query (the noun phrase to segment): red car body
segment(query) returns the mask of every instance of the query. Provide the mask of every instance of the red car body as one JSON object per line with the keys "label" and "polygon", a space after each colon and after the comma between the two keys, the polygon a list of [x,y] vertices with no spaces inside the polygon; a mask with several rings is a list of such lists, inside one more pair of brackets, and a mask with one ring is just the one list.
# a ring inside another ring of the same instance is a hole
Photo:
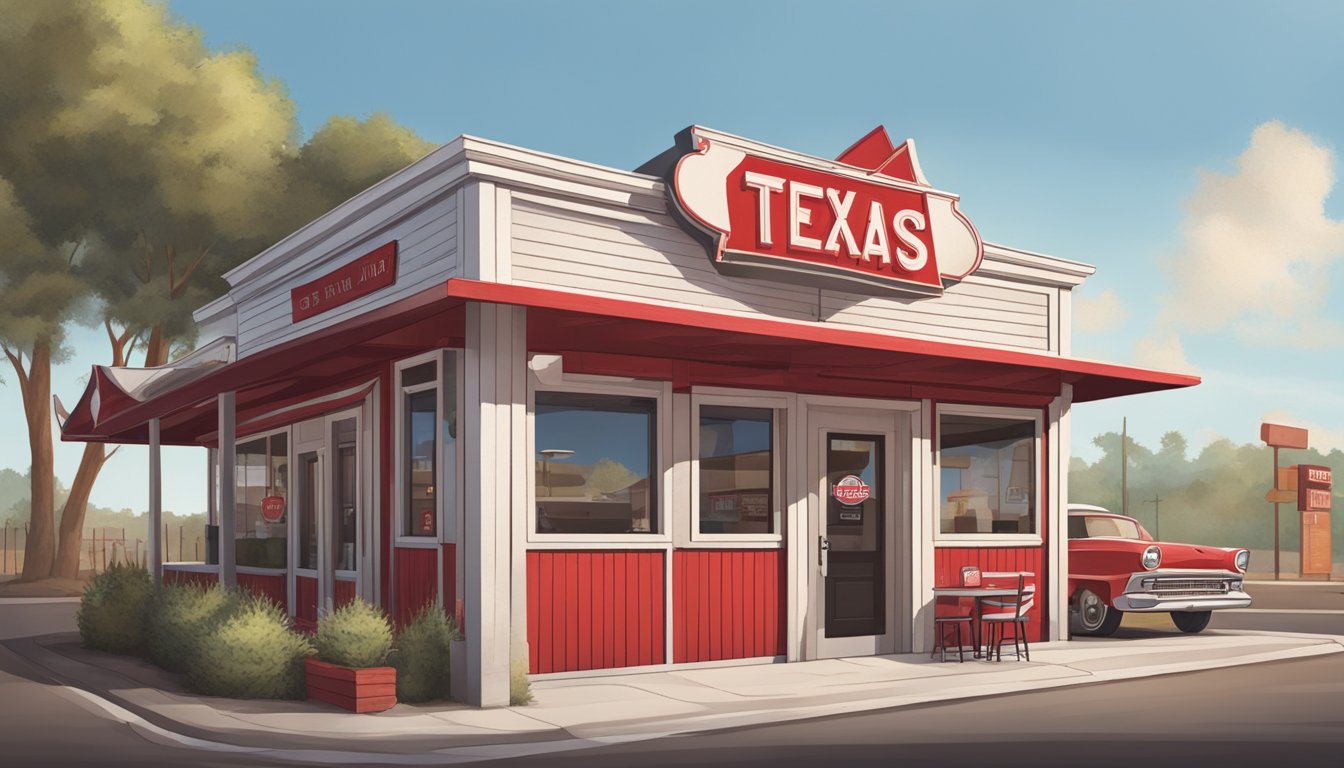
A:
{"label": "red car body", "polygon": [[1179,630],[1196,633],[1206,627],[1212,610],[1250,606],[1251,598],[1244,590],[1244,575],[1249,559],[1248,550],[1188,544],[1158,542],[1133,518],[1108,512],[1101,507],[1073,504],[1069,506],[1069,570],[1070,624],[1074,634],[1111,635],[1119,625],[1123,612],[1169,612]]}

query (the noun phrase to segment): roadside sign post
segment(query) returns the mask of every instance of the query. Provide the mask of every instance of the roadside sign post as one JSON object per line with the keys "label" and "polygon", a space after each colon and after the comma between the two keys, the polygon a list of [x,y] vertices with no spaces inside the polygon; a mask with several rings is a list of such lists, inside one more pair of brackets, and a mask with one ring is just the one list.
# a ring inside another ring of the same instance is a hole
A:
{"label": "roadside sign post", "polygon": [[[1262,422],[1261,427],[1261,440],[1273,448],[1273,465],[1272,474],[1275,492],[1280,491],[1279,448],[1304,449],[1308,448],[1308,430],[1301,428]],[[1278,495],[1266,496],[1273,502],[1274,518],[1274,580],[1280,579],[1280,534],[1279,530],[1280,516],[1280,501]],[[1296,493],[1293,498],[1284,501],[1296,501]]]}

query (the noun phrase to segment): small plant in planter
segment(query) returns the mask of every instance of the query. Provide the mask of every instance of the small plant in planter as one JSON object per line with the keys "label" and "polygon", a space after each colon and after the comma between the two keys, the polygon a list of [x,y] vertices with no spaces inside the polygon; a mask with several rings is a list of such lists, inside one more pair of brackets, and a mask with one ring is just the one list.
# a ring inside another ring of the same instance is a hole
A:
{"label": "small plant in planter", "polygon": [[356,712],[372,712],[386,710],[397,703],[395,668],[386,665],[392,646],[392,631],[386,616],[380,609],[357,598],[319,620],[313,643],[317,651],[317,656],[306,661],[307,696]]}

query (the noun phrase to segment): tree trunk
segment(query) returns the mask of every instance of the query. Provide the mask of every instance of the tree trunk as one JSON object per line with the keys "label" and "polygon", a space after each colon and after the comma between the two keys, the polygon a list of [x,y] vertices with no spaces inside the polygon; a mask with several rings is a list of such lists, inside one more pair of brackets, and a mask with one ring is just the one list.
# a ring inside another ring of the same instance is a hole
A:
{"label": "tree trunk", "polygon": [[95,481],[108,456],[102,443],[86,443],[78,470],[65,503],[60,523],[59,545],[51,572],[52,577],[78,578],[82,547],[82,535],[88,500]]}
{"label": "tree trunk", "polygon": [[156,324],[151,329],[145,352],[145,367],[155,367],[167,364],[172,338],[163,333],[162,326]]}
{"label": "tree trunk", "polygon": [[25,561],[21,578],[26,581],[44,578],[51,572],[54,553],[54,478],[50,379],[51,353],[51,339],[41,338],[33,344],[31,360],[24,389],[24,402],[31,456],[30,482],[31,486],[31,513],[29,534],[25,549]]}
{"label": "tree trunk", "polygon": [[[102,468],[111,455],[102,443],[86,443],[80,464],[66,500],[60,522],[60,535],[55,562],[52,567],[51,576],[78,578],[82,546],[82,531],[86,515],[88,501],[95,482]],[[113,331],[110,322],[105,321],[112,354],[112,366],[126,366],[127,347],[132,337],[129,331],[119,336]]]}

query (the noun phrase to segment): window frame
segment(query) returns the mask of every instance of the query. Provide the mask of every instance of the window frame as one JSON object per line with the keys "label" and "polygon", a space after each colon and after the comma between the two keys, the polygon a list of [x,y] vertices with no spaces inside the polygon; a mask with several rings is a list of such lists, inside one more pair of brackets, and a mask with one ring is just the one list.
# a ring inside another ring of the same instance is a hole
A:
{"label": "window frame", "polygon": [[[527,492],[527,543],[540,548],[573,549],[576,544],[595,549],[629,549],[644,545],[663,549],[672,541],[671,504],[669,491],[673,444],[670,382],[565,374],[559,382],[541,383],[534,371],[529,370],[528,383],[526,428]],[[650,468],[651,476],[656,470],[655,507],[657,517],[653,531],[646,533],[544,533],[537,530],[536,489],[536,396],[538,392],[604,395],[647,398],[655,401],[654,434],[652,443],[655,448],[654,466]]]}
{"label": "window frame", "polygon": [[[292,424],[235,437],[234,452],[234,528],[235,554],[237,543],[238,505],[243,496],[238,485],[237,477],[240,466],[238,462],[238,450],[242,445],[259,440],[265,440],[268,463],[268,473],[273,471],[269,464],[272,437],[283,434],[286,438],[286,465],[290,474],[287,480],[285,500],[286,504],[285,514],[286,564],[284,568],[277,568],[247,565],[238,566],[235,559],[235,566],[256,569],[260,572],[271,573],[285,572],[293,568],[296,562],[292,548],[294,540],[292,521],[297,520],[292,506],[293,494],[293,468],[294,450]],[[225,535],[221,529],[220,536]]]}
{"label": "window frame", "polygon": [[[405,465],[407,458],[404,446],[406,437],[406,395],[435,391],[436,454],[435,459],[435,490],[442,488],[447,465],[443,450],[445,406],[444,371],[450,367],[454,375],[454,405],[460,427],[463,404],[463,373],[458,348],[439,348],[394,362],[392,379],[393,411],[393,472],[394,548],[436,548],[442,543],[457,543],[458,512],[462,507],[463,454],[459,437],[455,437],[455,448],[451,468],[454,474],[453,488],[450,493],[437,492],[435,500],[436,533],[432,535],[411,534],[406,532],[406,488]],[[401,385],[404,371],[426,363],[434,363],[435,375],[433,381],[407,386]]]}
{"label": "window frame", "polygon": [[[933,496],[931,528],[936,546],[973,547],[996,546],[1041,546],[1044,540],[1042,529],[1044,524],[1043,499],[1045,492],[1043,474],[1047,458],[1043,456],[1045,419],[1042,412],[1037,409],[954,404],[939,404],[934,408],[933,483]],[[1034,533],[942,533],[942,508],[944,501],[942,490],[942,419],[944,415],[971,416],[1030,421],[1035,429],[1032,439],[1033,473],[1033,499]]]}
{"label": "window frame", "polygon": [[[692,388],[689,412],[690,442],[689,446],[690,492],[687,538],[690,543],[719,544],[769,544],[776,548],[781,547],[784,540],[784,526],[786,518],[784,495],[787,437],[784,433],[788,420],[789,398],[781,393],[746,390],[731,390]],[[766,409],[772,411],[771,430],[771,476],[772,533],[701,533],[700,528],[700,410],[704,405],[745,408]]]}

